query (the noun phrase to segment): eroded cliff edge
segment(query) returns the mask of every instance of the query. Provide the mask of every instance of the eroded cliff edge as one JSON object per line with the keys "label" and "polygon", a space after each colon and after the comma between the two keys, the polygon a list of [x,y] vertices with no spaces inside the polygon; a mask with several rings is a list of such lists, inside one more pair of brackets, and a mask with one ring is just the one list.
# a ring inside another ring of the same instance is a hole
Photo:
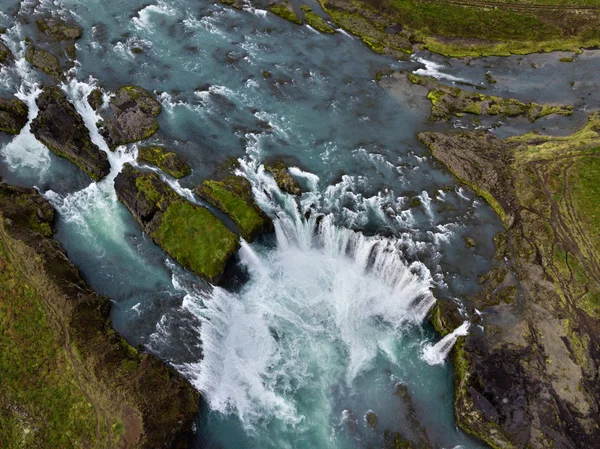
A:
{"label": "eroded cliff edge", "polygon": [[[503,140],[489,133],[423,133],[418,136],[432,151],[433,156],[489,202],[503,220],[506,232],[496,237],[497,251],[495,267],[480,280],[482,292],[471,300],[478,313],[472,311],[471,316],[481,315],[482,332],[473,332],[453,349],[455,376],[455,413],[459,426],[497,448],[572,448],[595,447],[600,436],[599,402],[600,398],[600,258],[600,115],[593,114],[584,128],[568,137],[552,137],[532,133]],[[443,303],[435,310],[432,320],[438,330],[444,335],[463,321],[453,304]]]}
{"label": "eroded cliff edge", "polygon": [[59,243],[52,238],[54,213],[49,203],[34,190],[15,187],[0,183],[0,365],[0,423],[0,446],[31,448],[81,447],[100,448],[186,448],[191,434],[191,427],[198,410],[198,393],[174,371],[149,354],[141,354],[119,337],[109,323],[110,301],[92,292],[69,261]]}

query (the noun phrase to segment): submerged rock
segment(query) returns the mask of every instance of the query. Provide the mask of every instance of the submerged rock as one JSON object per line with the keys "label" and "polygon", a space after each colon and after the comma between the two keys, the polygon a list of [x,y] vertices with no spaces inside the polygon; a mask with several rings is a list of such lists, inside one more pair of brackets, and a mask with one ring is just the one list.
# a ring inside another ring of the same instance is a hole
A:
{"label": "submerged rock", "polygon": [[12,134],[19,134],[21,130],[27,122],[28,114],[28,109],[25,103],[18,99],[6,99],[0,98],[0,131]]}
{"label": "submerged rock", "polygon": [[54,212],[49,203],[34,189],[17,188],[0,183],[0,292],[0,322],[7,331],[0,334],[0,377],[3,389],[0,399],[3,433],[2,443],[10,447],[20,447],[25,440],[27,447],[104,447],[110,434],[111,447],[162,448],[184,448],[192,435],[192,426],[198,411],[198,395],[180,375],[150,354],[140,353],[117,334],[110,325],[110,300],[90,290],[57,241],[52,239]]}
{"label": "submerged rock", "polygon": [[272,174],[280,189],[294,195],[299,195],[302,193],[298,182],[295,178],[290,175],[288,168],[286,164],[280,161],[277,161],[272,163],[268,163],[264,165],[266,171]]}
{"label": "submerged rock", "polygon": [[46,86],[36,101],[40,111],[31,124],[31,130],[37,139],[49,148],[54,153],[69,160],[78,166],[97,182],[109,173],[110,165],[106,154],[102,151],[91,141],[89,132],[85,125],[83,120],[61,89],[53,86]]}
{"label": "submerged rock", "polygon": [[274,230],[272,221],[256,204],[252,195],[252,189],[248,180],[243,177],[232,175],[222,181],[207,180],[201,185],[197,187],[196,192],[198,195],[220,209],[232,218],[237,225],[241,235],[246,240],[250,242],[262,235],[271,232]]}
{"label": "submerged rock", "polygon": [[31,65],[44,72],[50,75],[61,77],[62,72],[59,60],[56,56],[48,51],[38,48],[33,45],[30,45],[25,54],[25,58]]}
{"label": "submerged rock", "polygon": [[185,267],[212,283],[219,283],[227,264],[238,248],[239,244],[236,236],[207,209],[193,204],[182,198],[166,184],[162,182],[156,173],[138,170],[126,163],[124,167],[115,180],[115,188],[118,198],[127,208],[148,235],[172,257]]}
{"label": "submerged rock", "polygon": [[376,413],[372,411],[369,411],[365,416],[365,420],[369,426],[370,428],[374,430],[377,426],[378,422],[378,417]]}
{"label": "submerged rock", "polygon": [[175,178],[181,178],[191,174],[191,169],[189,165],[178,157],[176,153],[172,152],[167,152],[163,147],[155,145],[151,146],[143,147],[139,148],[138,156],[137,158],[138,162],[142,162],[157,166],[162,170]]}
{"label": "submerged rock", "polygon": [[106,124],[102,131],[111,148],[126,144],[144,140],[152,136],[158,129],[158,123],[155,117],[160,113],[161,109],[160,103],[154,99],[152,95],[142,88],[137,86],[124,86],[119,89],[111,99],[110,104],[113,115],[106,120]]}
{"label": "submerged rock", "polygon": [[14,56],[9,48],[0,40],[0,65],[5,64],[6,64],[14,59]]}

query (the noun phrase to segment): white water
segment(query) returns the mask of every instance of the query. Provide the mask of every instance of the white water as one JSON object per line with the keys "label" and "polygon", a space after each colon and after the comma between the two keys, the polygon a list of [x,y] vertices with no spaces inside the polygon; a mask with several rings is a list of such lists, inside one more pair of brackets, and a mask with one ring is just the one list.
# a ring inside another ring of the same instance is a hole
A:
{"label": "white water", "polygon": [[[280,191],[271,177],[256,163],[242,161],[242,171],[251,180],[258,204],[274,218],[277,244],[275,250],[242,242],[240,260],[252,277],[237,295],[217,287],[210,293],[187,292],[183,307],[202,319],[201,333],[204,357],[202,361],[180,367],[204,395],[211,408],[224,414],[235,413],[249,431],[275,419],[302,430],[304,423],[316,420],[328,420],[333,404],[328,392],[337,385],[352,386],[359,374],[371,368],[378,354],[385,353],[410,328],[421,323],[435,300],[430,291],[431,279],[427,270],[420,264],[407,265],[395,242],[381,237],[369,237],[335,225],[332,214],[322,217],[319,225],[315,212],[308,220],[299,211],[294,198]],[[310,407],[300,404],[296,396],[301,392],[321,399]]]}
{"label": "white water", "polygon": [[429,365],[440,365],[444,363],[447,356],[456,342],[458,337],[467,335],[471,324],[466,320],[462,325],[457,328],[451,333],[445,336],[444,338],[434,345],[430,344],[425,345],[423,350],[422,357]]}

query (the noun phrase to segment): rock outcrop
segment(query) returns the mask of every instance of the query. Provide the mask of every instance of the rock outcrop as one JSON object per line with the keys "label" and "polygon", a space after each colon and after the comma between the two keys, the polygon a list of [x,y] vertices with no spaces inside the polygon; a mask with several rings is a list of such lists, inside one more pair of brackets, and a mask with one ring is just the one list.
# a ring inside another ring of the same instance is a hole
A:
{"label": "rock outcrop", "polygon": [[181,178],[191,174],[191,167],[184,161],[179,158],[176,153],[166,151],[162,146],[152,145],[151,146],[141,147],[139,149],[137,161],[147,163],[156,166],[162,170],[175,178]]}
{"label": "rock outcrop", "polygon": [[0,98],[0,131],[12,134],[19,134],[21,130],[27,122],[28,114],[28,109],[25,103],[18,99],[6,99]]}
{"label": "rock outcrop", "polygon": [[0,65],[2,65],[6,64],[14,59],[14,56],[9,48],[0,40]]}
{"label": "rock outcrop", "polygon": [[25,54],[25,58],[31,65],[45,73],[58,77],[62,77],[62,71],[59,59],[55,55],[50,52],[30,44]]}
{"label": "rock outcrop", "polygon": [[152,136],[158,129],[158,123],[155,117],[161,112],[161,105],[153,97],[150,93],[138,86],[124,86],[119,89],[111,99],[110,104],[112,115],[106,119],[106,123],[104,127],[101,131],[111,148],[126,144],[144,140]]}
{"label": "rock outcrop", "polygon": [[140,353],[117,335],[109,323],[110,301],[90,290],[69,260],[58,242],[53,239],[53,209],[35,190],[13,187],[0,183],[0,350],[2,354],[0,358],[0,421],[2,425],[2,444],[8,447],[35,447],[41,449],[63,447],[119,447],[149,449],[160,448],[185,449],[192,434],[192,425],[198,410],[198,395],[189,384],[174,371],[149,354]]}
{"label": "rock outcrop", "polygon": [[286,164],[280,161],[274,161],[276,162],[268,163],[264,164],[265,170],[271,173],[280,189],[294,195],[299,195],[302,193],[298,182],[295,178],[290,175],[288,168]]}
{"label": "rock outcrop", "polygon": [[272,232],[274,230],[272,221],[257,205],[253,197],[251,185],[247,179],[241,176],[232,175],[221,181],[208,180],[196,188],[196,193],[201,197],[221,210],[231,217],[235,222],[242,237],[246,240],[250,242],[264,234]]}
{"label": "rock outcrop", "polygon": [[[432,150],[434,156],[488,201],[503,219],[507,231],[496,236],[497,253],[493,269],[480,279],[481,292],[470,300],[470,307],[478,309],[482,315],[470,313],[484,328],[458,341],[452,352],[455,372],[455,412],[458,425],[496,448],[542,448],[571,449],[596,446],[600,436],[600,378],[600,233],[598,228],[600,209],[598,180],[600,176],[600,115],[593,114],[585,128],[568,137],[545,136],[532,133],[503,140],[480,133],[424,133],[419,136]],[[447,334],[462,321],[455,304],[442,302],[432,316],[432,323],[443,334]]]}
{"label": "rock outcrop", "polygon": [[75,41],[82,36],[82,30],[79,26],[74,24],[70,25],[55,17],[47,19],[35,21],[39,30],[43,33],[57,41]]}
{"label": "rock outcrop", "polygon": [[228,262],[239,247],[237,236],[206,208],[197,206],[185,200],[178,195],[153,172],[144,172],[136,169],[129,164],[126,164],[115,180],[115,188],[118,198],[127,208],[148,235],[172,257],[183,266],[212,283],[219,283]]}
{"label": "rock outcrop", "polygon": [[98,181],[109,173],[110,167],[106,153],[102,151],[91,141],[89,131],[75,108],[68,100],[64,92],[57,87],[47,85],[36,101],[39,108],[39,112],[36,118],[32,121],[31,130],[37,139],[49,148],[54,153],[69,160],[81,168],[94,180]]}

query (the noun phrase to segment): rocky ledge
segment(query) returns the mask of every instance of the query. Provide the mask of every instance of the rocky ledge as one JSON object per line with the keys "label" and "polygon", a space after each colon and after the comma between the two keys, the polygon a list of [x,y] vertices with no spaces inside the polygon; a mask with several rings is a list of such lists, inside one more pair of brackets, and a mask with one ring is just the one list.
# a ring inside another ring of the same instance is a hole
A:
{"label": "rocky ledge", "polygon": [[0,40],[0,65],[6,64],[14,59],[14,56],[9,48]]}
{"label": "rocky ledge", "polygon": [[496,115],[510,117],[525,116],[532,122],[540,118],[553,114],[568,116],[573,114],[573,106],[530,103],[524,103],[515,99],[510,99],[463,90],[459,88],[446,86],[431,78],[408,74],[409,79],[413,84],[425,86],[429,89],[427,97],[432,103],[430,121],[448,121],[452,116],[461,116],[465,114],[496,116]]}
{"label": "rocky ledge", "polygon": [[[571,136],[551,137],[532,133],[503,140],[486,133],[424,133],[419,136],[431,149],[435,157],[489,202],[503,219],[507,231],[496,236],[497,253],[493,269],[480,279],[481,293],[470,299],[471,307],[480,310],[483,331],[473,330],[469,336],[460,339],[452,351],[455,373],[455,412],[458,425],[496,448],[539,448],[572,449],[596,446],[599,439],[600,367],[600,186],[600,115],[591,115],[587,126]],[[433,325],[445,335],[463,321],[454,303],[440,303],[432,318]],[[471,310],[471,318],[480,315]]]}
{"label": "rocky ledge", "polygon": [[51,75],[58,77],[62,77],[62,71],[59,59],[54,54],[30,44],[25,54],[25,58],[31,65],[45,73]]}
{"label": "rocky ledge", "polygon": [[111,98],[110,105],[112,114],[104,118],[106,123],[101,132],[106,139],[111,148],[116,148],[117,146],[144,140],[152,136],[158,129],[158,124],[156,117],[161,111],[161,105],[154,99],[152,95],[142,88],[137,86],[125,86],[118,89],[114,96]]}
{"label": "rocky ledge", "polygon": [[175,178],[181,178],[191,174],[191,167],[184,161],[179,158],[176,153],[166,151],[162,146],[152,145],[151,146],[139,147],[137,161],[149,164],[156,166],[162,170]]}
{"label": "rocky ledge", "polygon": [[31,130],[37,139],[45,145],[54,153],[69,160],[78,166],[97,182],[109,173],[110,167],[106,153],[102,151],[91,141],[89,131],[74,106],[70,103],[62,90],[53,86],[45,86],[42,92],[36,100],[39,110],[37,117],[32,121]]}
{"label": "rocky ledge", "polygon": [[120,201],[124,204],[148,235],[172,257],[183,266],[212,283],[219,283],[228,262],[239,247],[237,236],[224,225],[208,209],[194,205],[179,196],[153,172],[146,172],[136,169],[129,164],[126,164],[115,180],[115,190]]}
{"label": "rocky ledge", "polygon": [[13,187],[0,183],[0,353],[0,383],[2,390],[0,397],[0,421],[2,425],[2,442],[9,447],[35,447],[41,449],[63,447],[187,448],[198,409],[199,395],[174,371],[149,354],[140,353],[115,333],[109,322],[110,301],[90,290],[68,259],[60,244],[52,238],[54,213],[50,205],[35,190]]}
{"label": "rocky ledge", "polygon": [[288,165],[281,161],[273,161],[275,162],[265,163],[264,166],[265,170],[269,172],[274,178],[278,186],[281,190],[294,195],[299,195],[302,193],[298,181],[290,175]]}
{"label": "rocky ledge", "polygon": [[207,180],[201,185],[197,187],[196,192],[198,195],[224,212],[234,220],[242,237],[246,240],[250,242],[264,234],[272,232],[274,230],[272,221],[257,205],[253,197],[251,185],[248,180],[243,177],[232,175],[221,181]]}
{"label": "rocky ledge", "polygon": [[21,130],[27,122],[28,114],[28,109],[25,103],[16,98],[12,99],[6,99],[0,98],[0,131],[12,134],[19,134]]}

